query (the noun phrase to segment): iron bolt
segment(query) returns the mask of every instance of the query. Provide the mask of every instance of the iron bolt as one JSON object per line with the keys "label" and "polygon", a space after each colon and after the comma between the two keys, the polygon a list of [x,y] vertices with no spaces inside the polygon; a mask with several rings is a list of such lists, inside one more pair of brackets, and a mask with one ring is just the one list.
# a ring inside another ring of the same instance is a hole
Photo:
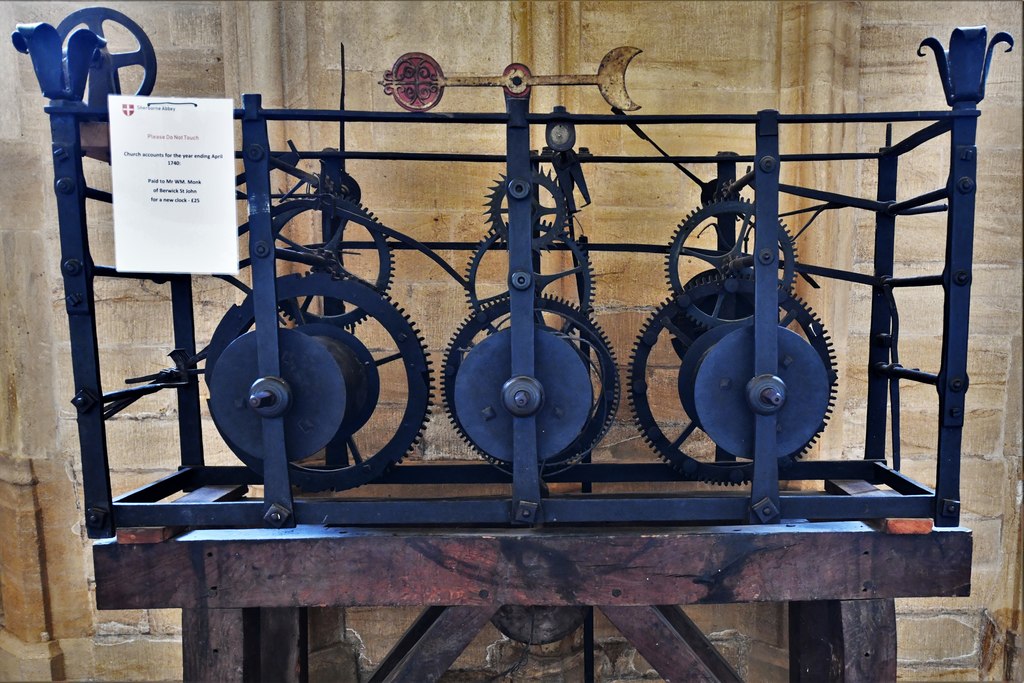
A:
{"label": "iron bolt", "polygon": [[950,417],[954,418],[958,418],[962,417],[963,413],[962,408],[956,407],[952,407],[949,411]]}
{"label": "iron bolt", "polygon": [[783,402],[783,395],[776,387],[765,387],[760,393],[760,399],[765,405],[778,406]]}
{"label": "iron bolt", "polygon": [[771,250],[767,249],[762,249],[758,255],[759,260],[762,264],[767,265],[771,264],[774,260],[775,257]]}
{"label": "iron bolt", "polygon": [[82,268],[82,263],[76,259],[67,259],[62,263],[62,268],[65,274],[73,276],[79,274]]}
{"label": "iron bolt", "polygon": [[276,397],[272,392],[265,390],[259,390],[250,395],[248,401],[250,407],[255,408],[270,406],[276,403]]}
{"label": "iron bolt", "polygon": [[83,302],[84,298],[82,294],[77,292],[67,295],[66,299],[67,303],[71,306],[78,306]]}
{"label": "iron bolt", "polygon": [[770,173],[775,170],[777,165],[777,161],[774,157],[770,156],[763,156],[759,161],[759,167],[763,172]]}
{"label": "iron bolt", "polygon": [[264,155],[264,151],[261,145],[253,143],[248,146],[246,150],[246,155],[250,160],[254,161],[258,161],[262,159]]}
{"label": "iron bolt", "polygon": [[950,515],[958,513],[958,506],[956,502],[952,501],[947,501],[945,505],[945,512]]}
{"label": "iron bolt", "polygon": [[276,523],[280,523],[283,518],[282,514],[278,511],[271,511],[268,516],[269,521]]}
{"label": "iron bolt", "polygon": [[531,284],[532,278],[530,274],[523,271],[517,271],[511,275],[511,283],[514,288],[521,291],[527,289]]}
{"label": "iron bolt", "polygon": [[63,194],[70,194],[74,189],[75,184],[70,177],[62,177],[56,181],[55,187],[57,191]]}
{"label": "iron bolt", "polygon": [[622,593],[621,589],[616,588],[611,591],[611,595],[614,597],[620,597]]}
{"label": "iron bolt", "polygon": [[528,181],[518,178],[510,180],[507,185],[508,191],[511,196],[516,199],[525,199],[529,194],[531,185]]}
{"label": "iron bolt", "polygon": [[106,517],[106,511],[101,508],[93,507],[94,508],[89,508],[86,514],[86,521],[88,526],[93,527],[98,527],[104,524]]}
{"label": "iron bolt", "polygon": [[531,511],[528,509],[523,509],[521,512],[521,516],[525,518],[527,518],[531,516]]}
{"label": "iron bolt", "polygon": [[967,148],[962,151],[960,158],[965,161],[970,161],[974,159],[975,154],[975,150],[972,148]]}
{"label": "iron bolt", "polygon": [[481,589],[478,594],[480,598],[485,599],[489,598],[489,591],[485,589]]}
{"label": "iron bolt", "polygon": [[762,514],[766,517],[770,515],[772,511],[770,506],[766,506],[762,508]]}
{"label": "iron bolt", "polygon": [[496,414],[495,410],[490,406],[486,406],[481,413],[485,420],[489,420],[494,418]]}
{"label": "iron bolt", "polygon": [[954,276],[954,282],[958,285],[962,286],[968,284],[970,280],[970,276],[968,272],[964,270],[958,270]]}
{"label": "iron bolt", "polygon": [[269,248],[266,242],[262,241],[259,241],[254,245],[253,252],[256,256],[261,258],[266,257],[269,253]]}
{"label": "iron bolt", "polygon": [[955,392],[960,392],[964,387],[964,380],[961,378],[953,378],[950,382],[950,389]]}
{"label": "iron bolt", "polygon": [[62,146],[53,146],[53,156],[57,159],[62,161],[67,159],[68,155],[66,149]]}
{"label": "iron bolt", "polygon": [[513,397],[513,401],[517,406],[521,408],[526,406],[529,402],[530,398],[527,392],[523,390],[518,390],[520,391],[516,391]]}
{"label": "iron bolt", "polygon": [[975,189],[975,184],[974,180],[969,177],[965,176],[959,179],[957,183],[957,188],[961,194],[966,194],[970,193]]}
{"label": "iron bolt", "polygon": [[720,389],[724,390],[728,390],[731,386],[731,378],[722,378],[719,383]]}

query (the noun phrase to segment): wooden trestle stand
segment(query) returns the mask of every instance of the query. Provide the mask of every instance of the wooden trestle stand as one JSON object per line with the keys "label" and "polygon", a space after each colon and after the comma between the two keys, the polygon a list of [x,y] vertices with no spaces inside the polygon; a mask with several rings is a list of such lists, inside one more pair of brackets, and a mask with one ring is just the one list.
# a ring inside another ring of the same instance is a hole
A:
{"label": "wooden trestle stand", "polygon": [[666,681],[739,681],[736,674],[679,606],[762,601],[789,603],[790,678],[794,681],[883,681],[896,679],[895,597],[966,596],[970,591],[971,531],[959,527],[914,534],[897,533],[856,521],[770,525],[600,529],[468,530],[380,529],[302,526],[286,530],[202,530],[154,543],[100,541],[93,547],[98,608],[183,608],[184,679],[189,680],[305,680],[307,606],[422,606],[426,609],[378,668],[370,681],[437,681],[501,605],[585,605],[597,607]]}

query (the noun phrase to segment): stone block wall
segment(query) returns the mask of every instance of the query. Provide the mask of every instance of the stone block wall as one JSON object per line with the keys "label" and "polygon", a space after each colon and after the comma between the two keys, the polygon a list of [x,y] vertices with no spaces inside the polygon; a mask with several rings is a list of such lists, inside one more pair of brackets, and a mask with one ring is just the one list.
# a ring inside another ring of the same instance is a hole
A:
{"label": "stone block wall", "polygon": [[[435,55],[448,75],[497,73],[512,60],[529,64],[534,73],[593,73],[607,49],[626,44],[645,49],[628,71],[629,91],[646,113],[752,112],[769,107],[792,113],[946,109],[933,60],[914,56],[919,40],[933,34],[946,43],[952,27],[983,24],[1024,38],[1020,3],[776,2],[562,2],[112,3],[144,27],[156,47],[160,66],[156,94],[239,98],[244,92],[261,92],[266,106],[336,108],[343,61],[348,108],[395,111],[376,83],[398,55],[413,50]],[[9,95],[0,109],[0,181],[5,190],[0,219],[0,375],[5,383],[0,414],[0,680],[156,680],[180,677],[180,615],[176,610],[96,611],[83,517],[69,355],[59,262],[48,126],[29,60],[8,48],[0,50],[0,81]],[[964,438],[963,518],[976,537],[973,591],[970,598],[898,601],[900,675],[913,680],[1019,680],[1024,674],[1021,646],[1022,467],[1021,462],[1021,52],[995,55],[979,126],[979,193],[972,310],[971,385]],[[501,167],[467,163],[441,173],[412,162],[351,161],[348,169],[362,185],[364,202],[382,221],[419,239],[478,239],[486,230],[479,208]],[[587,168],[594,204],[580,215],[583,233],[611,241],[665,241],[700,200],[695,186],[669,165]],[[160,369],[170,348],[168,288],[113,280],[96,288],[104,383]],[[817,451],[859,458],[864,429],[868,296],[855,286],[801,287],[800,293],[823,318],[836,344],[841,382],[836,414]],[[610,337],[624,376],[634,338],[645,318],[668,296],[660,259],[605,254],[595,258],[597,320]],[[749,680],[786,679],[786,611],[779,605],[733,605],[687,610]],[[113,485],[122,492],[174,469],[175,405],[168,395],[149,396],[108,423]],[[421,257],[401,252],[394,296],[417,320],[437,367],[452,332],[468,313],[462,295]],[[320,663],[343,660],[366,671],[377,663],[415,615],[409,610],[354,609],[315,617],[347,635],[341,652],[326,641]],[[501,153],[504,138],[485,126],[466,126],[443,138],[407,127],[355,123],[346,130],[349,148]],[[842,210],[823,217],[798,240],[802,259],[866,271],[871,268],[871,215]],[[939,291],[900,292],[905,363],[934,369],[941,323]],[[904,389],[904,469],[926,482],[934,476],[935,394]],[[902,221],[897,237],[898,275],[934,274],[941,267],[944,218],[937,214]],[[872,150],[883,143],[883,130],[867,126],[784,127],[783,152]],[[522,648],[487,627],[445,680],[485,680],[519,662]],[[652,134],[672,154],[751,153],[753,136],[724,125]],[[873,198],[875,168],[868,162],[848,162],[821,169],[783,168],[783,180]],[[650,680],[654,674],[609,624],[598,622],[601,681]],[[578,640],[534,648],[515,676],[547,680],[581,680]],[[901,199],[942,186],[948,150],[932,143],[906,161]],[[222,283],[197,280],[197,333],[204,344],[236,294]],[[627,130],[581,126],[578,143],[598,154],[651,154],[651,149]],[[532,110],[545,112],[558,103],[578,112],[607,111],[594,88],[535,89]],[[414,458],[475,458],[441,418],[432,420]],[[598,458],[649,458],[623,405]],[[78,4],[22,2],[0,3],[0,26],[37,21],[57,22]],[[291,138],[301,149],[334,145],[334,128],[291,123],[271,130],[275,149]],[[502,111],[501,96],[489,89],[450,89],[440,110]],[[97,261],[112,261],[110,211],[90,205]],[[208,460],[219,465],[236,463],[207,416],[204,429]],[[110,183],[102,166],[89,162],[94,187]],[[131,41],[113,35],[115,48]]]}

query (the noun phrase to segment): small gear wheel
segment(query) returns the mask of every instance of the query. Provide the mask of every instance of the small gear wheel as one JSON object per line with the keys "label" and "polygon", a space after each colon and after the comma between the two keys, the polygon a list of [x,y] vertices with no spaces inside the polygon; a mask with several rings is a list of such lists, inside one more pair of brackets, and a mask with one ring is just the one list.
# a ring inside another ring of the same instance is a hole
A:
{"label": "small gear wheel", "polygon": [[[385,295],[357,280],[332,278],[327,272],[279,277],[276,284],[278,302],[299,302],[299,307],[310,308],[309,299],[340,304],[363,313],[361,323],[351,330],[317,321],[278,329],[281,378],[262,378],[258,375],[253,294],[229,311],[219,323],[208,348],[205,375],[210,392],[210,409],[215,425],[230,448],[251,469],[262,476],[264,454],[260,398],[253,393],[254,382],[267,383],[268,401],[282,403],[290,482],[309,492],[347,489],[372,481],[400,461],[419,439],[427,420],[432,393],[425,342],[406,314]],[[397,399],[379,403],[381,386]]]}
{"label": "small gear wheel", "polygon": [[[666,265],[667,280],[672,291],[677,296],[683,293],[689,263],[708,263],[723,277],[734,277],[753,274],[754,252],[755,204],[742,199],[727,199],[707,203],[694,210],[678,227],[672,239]],[[791,294],[795,276],[796,247],[784,224],[780,221],[778,227],[778,254],[780,299]]]}
{"label": "small gear wheel", "polygon": [[[694,321],[677,299],[667,300],[644,325],[633,349],[629,377],[629,399],[635,422],[645,442],[686,479],[722,484],[739,484],[751,480],[753,414],[743,391],[752,377],[753,339],[750,321],[728,321],[708,330]],[[779,375],[791,385],[790,398],[778,415],[779,434],[777,455],[781,469],[807,451],[822,431],[833,408],[837,378],[832,343],[815,313],[799,299],[787,297],[779,305]],[[719,279],[690,290],[702,296],[693,305],[706,308],[724,284]],[[680,403],[657,406],[652,392],[667,385]],[[752,306],[753,281],[743,278],[737,295]],[[672,349],[671,356],[660,349]]]}
{"label": "small gear wheel", "polygon": [[[507,295],[508,291],[507,275],[508,271],[507,240],[497,231],[492,229],[482,241],[470,259],[467,270],[467,295],[470,306],[475,312],[479,312],[486,306]],[[533,273],[536,294],[540,297],[549,286],[565,278],[574,278],[578,298],[577,305],[585,313],[591,309],[594,293],[594,276],[588,253],[578,242],[565,234],[541,233],[533,238],[533,252],[538,257],[544,253],[554,254],[567,251],[571,259],[571,267],[555,273]]]}
{"label": "small gear wheel", "polygon": [[[531,223],[534,233],[564,233],[568,226],[568,214],[565,197],[552,175],[535,172],[530,177],[533,192],[531,206]],[[508,179],[501,175],[495,185],[491,187],[485,208],[492,230],[506,240],[508,235],[508,207],[507,203]]]}
{"label": "small gear wheel", "polygon": [[[543,473],[549,474],[576,463],[594,448],[610,427],[618,405],[619,395],[618,372],[610,344],[602,331],[575,307],[558,299],[543,297],[536,300],[534,306],[537,318],[534,338],[536,363],[534,373],[542,404],[535,414],[538,440],[538,454]],[[443,374],[444,406],[458,434],[483,457],[502,469],[510,472],[514,456],[512,442],[513,407],[502,394],[510,379],[511,345],[510,306],[507,296],[483,308],[464,322],[453,337],[445,358]]]}

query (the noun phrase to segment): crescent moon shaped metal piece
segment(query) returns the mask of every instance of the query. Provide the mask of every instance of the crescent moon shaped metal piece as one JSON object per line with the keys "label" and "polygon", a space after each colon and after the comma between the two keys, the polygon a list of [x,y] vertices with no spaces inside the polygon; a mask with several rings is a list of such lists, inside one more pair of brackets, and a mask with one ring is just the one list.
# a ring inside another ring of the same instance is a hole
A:
{"label": "crescent moon shaped metal piece", "polygon": [[600,92],[608,104],[623,111],[634,111],[642,108],[630,98],[625,85],[625,73],[631,60],[643,51],[635,47],[623,46],[612,49],[604,56],[599,67],[596,79]]}

